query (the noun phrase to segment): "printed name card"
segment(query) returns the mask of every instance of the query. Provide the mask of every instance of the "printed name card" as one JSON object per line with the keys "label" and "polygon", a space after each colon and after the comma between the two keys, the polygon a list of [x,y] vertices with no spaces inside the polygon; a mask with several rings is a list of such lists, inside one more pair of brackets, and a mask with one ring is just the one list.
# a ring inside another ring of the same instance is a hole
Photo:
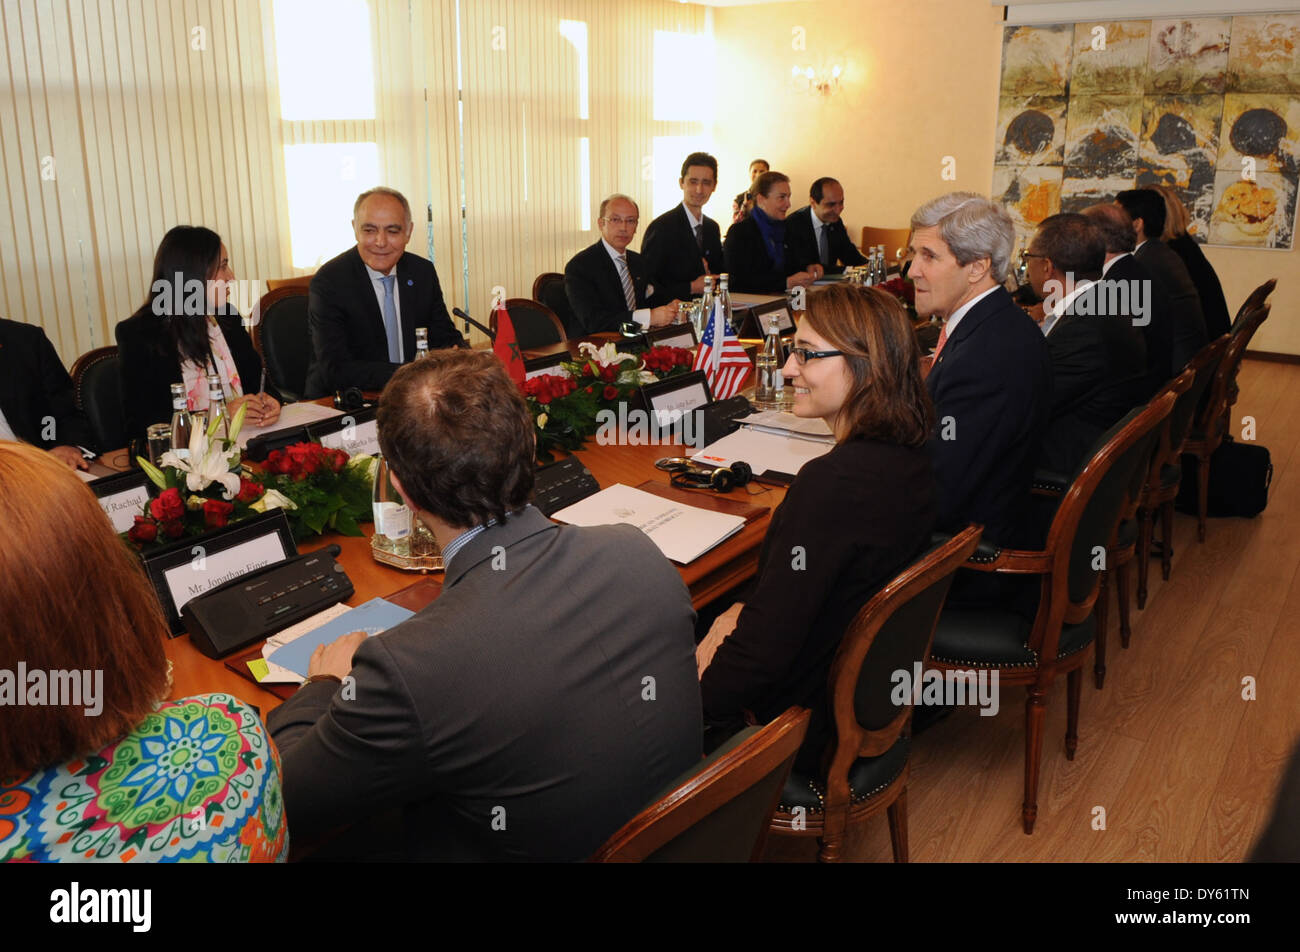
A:
{"label": "printed name card", "polygon": [[287,555],[280,536],[273,532],[223,550],[210,552],[205,550],[200,540],[196,540],[195,549],[199,549],[189,561],[165,570],[163,575],[174,606],[177,613],[191,599],[225,583],[271,564],[284,561]]}
{"label": "printed name card", "polygon": [[686,330],[676,334],[657,337],[653,342],[654,346],[681,348],[684,349],[690,349],[694,347],[696,342],[693,331],[689,327]]}
{"label": "printed name card", "polygon": [[333,433],[323,434],[320,438],[321,444],[330,449],[341,449],[353,456],[360,454],[376,455],[380,453],[377,425],[377,421],[373,419],[363,423],[349,423],[345,416],[343,428]]}
{"label": "printed name card", "polygon": [[137,515],[143,515],[149,500],[148,479],[142,472],[134,471],[102,478],[89,484],[98,498],[99,504],[108,517],[116,532],[124,532],[131,528]]}
{"label": "printed name card", "polygon": [[650,402],[657,424],[662,427],[667,427],[679,422],[691,411],[707,405],[710,400],[703,380],[693,381],[687,386],[665,392],[650,394]]}

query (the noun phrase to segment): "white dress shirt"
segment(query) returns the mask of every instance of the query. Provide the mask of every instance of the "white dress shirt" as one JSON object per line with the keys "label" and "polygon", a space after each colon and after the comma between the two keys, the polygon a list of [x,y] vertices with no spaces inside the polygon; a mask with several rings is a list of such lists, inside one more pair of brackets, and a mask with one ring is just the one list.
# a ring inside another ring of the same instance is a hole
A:
{"label": "white dress shirt", "polygon": [[[651,308],[640,308],[632,311],[632,319],[644,329],[649,328],[651,316]],[[613,261],[617,273],[618,273],[620,253],[602,237],[602,243]],[[653,291],[653,287],[648,284],[646,292],[648,297]],[[632,278],[630,270],[630,260],[626,264],[630,278]],[[635,295],[635,282],[633,278],[633,286]],[[620,277],[620,290],[622,289]]]}
{"label": "white dress shirt", "polygon": [[368,265],[364,265],[371,280],[377,299],[382,320],[384,313],[385,291],[383,279],[390,275],[394,276],[393,297],[398,330],[399,362],[404,362],[404,334],[402,333],[400,291],[396,275],[396,263],[387,274],[379,272]]}
{"label": "white dress shirt", "polygon": [[977,303],[989,294],[996,290],[999,285],[995,285],[975,297],[961,306],[949,317],[945,323],[946,333],[947,338],[951,339],[961,319]]}
{"label": "white dress shirt", "polygon": [[1047,313],[1042,325],[1043,335],[1047,336],[1056,325],[1060,318],[1075,299],[1085,290],[1097,282],[1089,279],[1085,279],[1076,284],[1069,294],[1055,303],[1052,307],[1045,309]]}

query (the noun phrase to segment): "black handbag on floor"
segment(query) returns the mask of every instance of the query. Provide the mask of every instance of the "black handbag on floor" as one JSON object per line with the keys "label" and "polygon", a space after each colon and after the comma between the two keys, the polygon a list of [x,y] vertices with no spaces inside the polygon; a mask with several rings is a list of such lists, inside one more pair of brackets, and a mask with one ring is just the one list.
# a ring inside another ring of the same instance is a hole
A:
{"label": "black handbag on floor", "polygon": [[[1226,436],[1224,441],[1210,457],[1207,513],[1213,517],[1237,516],[1252,517],[1265,510],[1273,469],[1268,449],[1252,442],[1237,442]],[[1184,453],[1182,460],[1183,475],[1175,506],[1179,512],[1197,514],[1197,479],[1203,476],[1193,456]]]}

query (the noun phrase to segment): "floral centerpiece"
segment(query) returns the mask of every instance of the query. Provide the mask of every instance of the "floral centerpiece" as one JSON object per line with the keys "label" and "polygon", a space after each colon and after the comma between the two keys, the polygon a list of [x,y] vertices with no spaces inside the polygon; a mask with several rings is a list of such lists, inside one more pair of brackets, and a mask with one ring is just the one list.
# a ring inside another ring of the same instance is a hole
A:
{"label": "floral centerpiece", "polygon": [[614,342],[598,347],[585,341],[579,345],[579,359],[562,363],[560,373],[538,375],[524,382],[522,389],[535,424],[538,459],[550,460],[554,448],[576,450],[598,430],[597,416],[601,410],[615,410],[620,402],[629,399],[640,386],[687,372],[692,366],[693,356],[689,348],[653,347],[639,354],[620,352]]}
{"label": "floral centerpiece", "polygon": [[915,305],[915,287],[911,279],[898,276],[894,276],[875,287],[896,297],[903,305],[910,320],[915,324],[920,320]]}
{"label": "floral centerpiece", "polygon": [[170,450],[162,456],[157,467],[139,456],[136,460],[157,491],[123,537],[137,549],[146,549],[208,532],[277,508],[285,509],[296,540],[322,533],[328,528],[346,535],[362,535],[358,522],[370,519],[374,459],[369,456],[350,458],[343,451],[328,449],[317,443],[302,443],[272,453],[261,476],[244,467],[236,440],[245,415],[242,406],[231,422],[229,437],[214,440],[219,418],[192,433],[186,456]]}

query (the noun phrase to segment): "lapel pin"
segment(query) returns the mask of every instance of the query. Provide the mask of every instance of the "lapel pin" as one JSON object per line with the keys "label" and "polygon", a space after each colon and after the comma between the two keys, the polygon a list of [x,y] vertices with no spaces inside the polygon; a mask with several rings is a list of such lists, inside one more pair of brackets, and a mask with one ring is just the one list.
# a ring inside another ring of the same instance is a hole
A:
{"label": "lapel pin", "polygon": [[408,287],[414,286],[413,285],[413,280],[408,278],[408,279],[406,283]]}

